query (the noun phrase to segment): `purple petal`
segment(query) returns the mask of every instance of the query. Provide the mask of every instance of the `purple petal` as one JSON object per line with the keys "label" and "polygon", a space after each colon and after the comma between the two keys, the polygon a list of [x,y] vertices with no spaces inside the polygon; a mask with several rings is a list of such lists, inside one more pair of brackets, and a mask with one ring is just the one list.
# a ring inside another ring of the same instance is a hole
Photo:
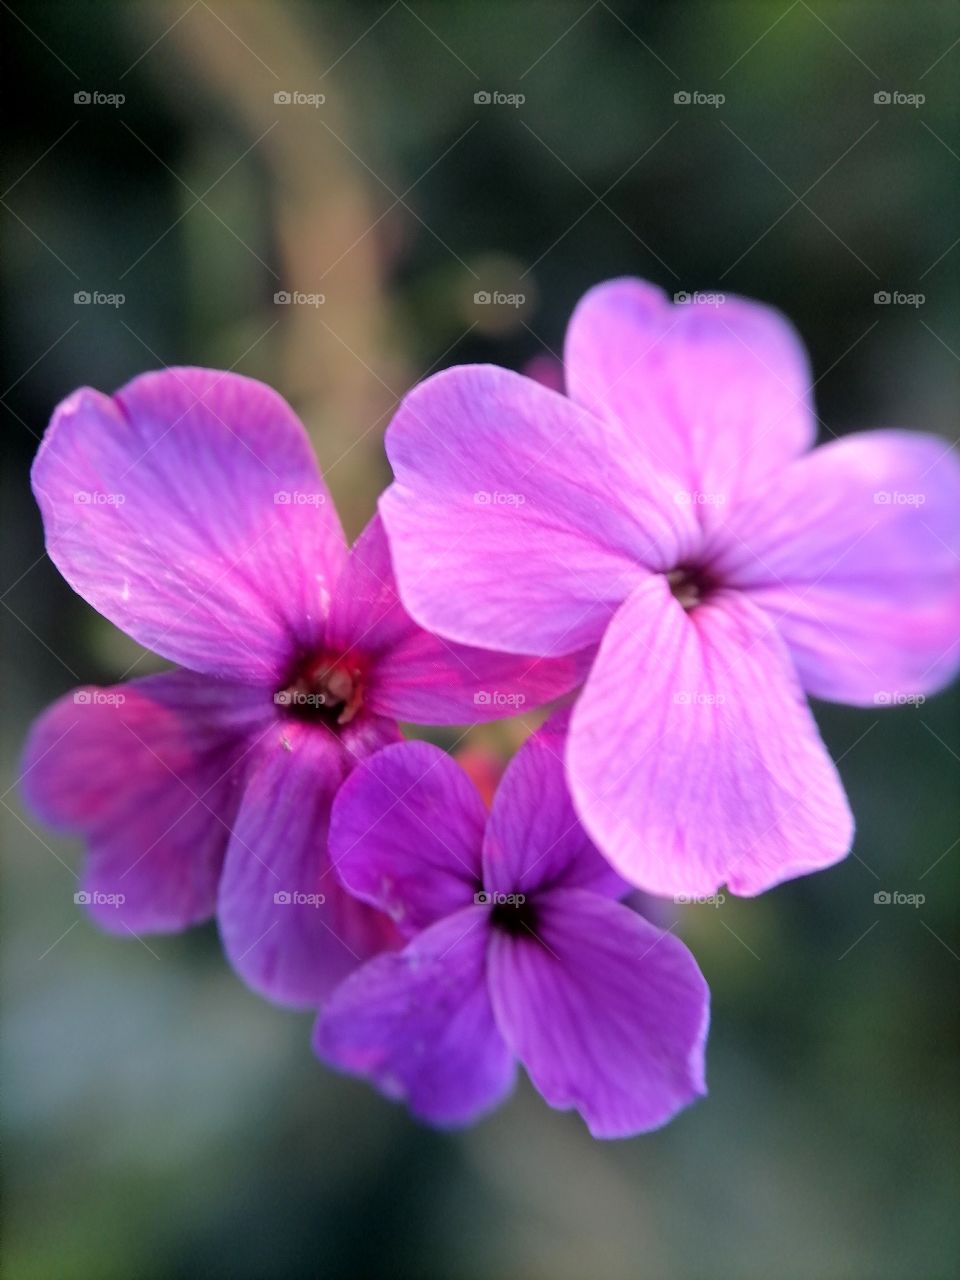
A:
{"label": "purple petal", "polygon": [[792,877],[833,864],[849,851],[854,825],[837,772],[822,742],[784,645],[767,615],[734,592],[718,592],[690,612],[683,611],[664,579],[656,579],[633,594],[614,619],[572,718],[567,757],[571,790],[584,825],[617,870],[634,884],[655,894],[709,895],[725,881],[733,892],[751,896]]}
{"label": "purple petal", "polygon": [[697,544],[698,529],[690,510],[672,502],[658,477],[640,457],[624,431],[600,421],[565,398],[515,374],[491,366],[457,367],[430,378],[408,394],[387,433],[387,450],[397,479],[380,501],[402,599],[417,622],[458,642],[519,653],[572,654],[597,642],[613,610],[650,569],[667,570],[683,560]]}
{"label": "purple petal", "polygon": [[477,791],[460,766],[440,749],[425,742],[407,742],[384,748],[356,770],[343,785],[334,806],[330,832],[330,854],[341,881],[353,895],[383,910],[407,936],[470,903],[481,885],[481,849],[487,813]]}
{"label": "purple petal", "polygon": [[563,354],[570,398],[607,420],[623,425],[634,447],[677,481],[675,500],[690,505],[704,521],[715,515],[732,492],[745,490],[811,446],[816,433],[809,364],[803,345],[787,320],[772,308],[729,295],[717,306],[700,300],[675,305],[657,288],[638,280],[618,279],[593,287],[578,304],[569,325]]}
{"label": "purple petal", "polygon": [[497,1105],[512,1090],[516,1066],[494,1023],[485,976],[487,919],[481,908],[471,906],[431,926],[399,953],[380,956],[358,970],[334,994],[316,1026],[313,1046],[325,1063],[369,1080],[388,1098],[405,1101],[417,1117],[440,1126],[469,1124]]}
{"label": "purple petal", "polygon": [[397,736],[390,722],[350,724],[339,738],[324,727],[277,720],[261,738],[252,756],[249,776],[223,868],[217,912],[223,944],[233,966],[249,987],[277,1003],[300,1007],[317,1007],[349,972],[384,947],[398,944],[389,918],[348,895],[333,872],[326,845],[330,811],[336,791],[355,762]]}
{"label": "purple petal", "polygon": [[960,669],[960,467],[954,446],[934,437],[892,430],[857,434],[822,447],[786,469],[754,504],[737,512],[716,551],[716,569],[771,613],[790,648],[806,689],[818,697],[859,704],[881,704],[937,690]]}
{"label": "purple petal", "polygon": [[403,608],[398,596],[388,545],[381,521],[375,515],[352,549],[348,565],[334,593],[328,628],[327,646],[356,655],[365,668],[364,703],[375,713],[411,722],[432,724],[467,723],[503,718],[543,704],[574,688],[586,676],[589,655],[544,659],[492,652],[446,641],[420,628]]}
{"label": "purple petal", "polygon": [[530,895],[549,887],[586,888],[612,898],[622,897],[629,888],[597,850],[580,823],[569,795],[564,768],[565,735],[569,717],[568,711],[560,711],[529,739],[509,764],[495,796],[483,848],[483,875],[485,888],[492,893]]}
{"label": "purple petal", "polygon": [[344,559],[343,535],[302,426],[287,404],[267,386],[238,375],[199,369],[173,369],[136,378],[112,398],[86,388],[73,394],[58,407],[33,465],[33,485],[43,516],[49,554],[68,582],[95,608],[140,643],[189,669],[263,683],[275,680],[295,651],[317,645],[327,597]]}
{"label": "purple petal", "polygon": [[494,931],[489,952],[489,984],[496,1022],[508,1046],[517,1054],[543,1098],[553,1107],[578,1110],[596,1138],[625,1137],[659,1127],[705,1092],[704,1055],[709,1016],[709,990],[691,954],[679,940],[658,930],[627,907],[580,889],[551,891],[536,903],[535,936]]}
{"label": "purple petal", "polygon": [[185,672],[171,672],[104,689],[90,686],[73,691],[51,706],[34,725],[24,754],[22,788],[29,807],[48,824],[83,836],[89,847],[81,884],[89,912],[101,927],[120,934],[177,931],[213,915],[221,866],[245,776],[247,748],[272,710],[262,691],[232,682],[217,682]]}

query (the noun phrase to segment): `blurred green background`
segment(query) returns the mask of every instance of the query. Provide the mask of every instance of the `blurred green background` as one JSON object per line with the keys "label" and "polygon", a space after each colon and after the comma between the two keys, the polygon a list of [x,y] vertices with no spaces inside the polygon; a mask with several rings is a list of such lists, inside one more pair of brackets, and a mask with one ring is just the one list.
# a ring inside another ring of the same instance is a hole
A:
{"label": "blurred green background", "polygon": [[[476,359],[518,367],[560,349],[566,317],[581,291],[609,275],[640,274],[668,288],[743,292],[779,305],[796,321],[812,352],[824,436],[876,425],[914,425],[957,439],[960,7],[932,2],[526,3],[21,3],[3,3],[9,115],[3,164],[4,662],[3,1112],[4,1272],[13,1280],[170,1276],[528,1278],[943,1277],[958,1253],[957,1094],[958,692],[898,710],[816,709],[860,822],[854,855],[838,868],[751,901],[668,909],[714,988],[708,1099],[659,1134],[619,1144],[595,1144],[574,1115],[552,1113],[526,1084],[498,1115],[460,1136],[429,1132],[360,1084],[325,1073],[309,1054],[309,1022],[256,1000],[226,969],[213,927],[144,944],[98,935],[72,900],[80,847],[41,830],[19,804],[16,760],[28,722],[48,701],[79,682],[116,680],[139,652],[69,591],[46,559],[26,471],[53,404],[82,382],[109,391],[141,370],[179,362],[235,368],[278,386],[307,420],[350,533],[359,530],[387,479],[381,433],[399,396],[430,369]],[[921,907],[875,904],[879,890],[925,894]],[[521,307],[475,304],[475,292],[523,293]],[[874,304],[882,290],[924,294],[922,306]],[[325,295],[323,305],[274,303],[282,290]],[[125,295],[122,305],[74,303],[79,291]],[[922,105],[876,102],[875,93],[924,94]],[[274,100],[277,93],[325,95],[322,106]],[[674,100],[682,93],[725,95],[720,105]],[[476,93],[524,95],[523,103],[474,101]]]}

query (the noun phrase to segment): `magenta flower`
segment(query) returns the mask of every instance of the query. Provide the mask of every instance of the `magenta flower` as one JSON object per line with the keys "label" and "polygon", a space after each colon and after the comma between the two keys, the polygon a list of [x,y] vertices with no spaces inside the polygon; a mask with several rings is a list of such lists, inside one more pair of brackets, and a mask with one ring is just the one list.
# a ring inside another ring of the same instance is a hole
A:
{"label": "magenta flower", "polygon": [[380,501],[402,598],[416,620],[457,642],[553,656],[594,646],[597,654],[572,718],[566,757],[573,799],[588,832],[624,877],[655,893],[708,894],[725,881],[734,892],[750,895],[843,858],[852,841],[852,820],[837,772],[821,740],[803,694],[858,705],[880,705],[931,692],[951,680],[960,660],[960,463],[944,440],[896,430],[864,432],[812,450],[816,426],[808,361],[794,331],[774,310],[740,299],[670,305],[659,289],[620,279],[591,289],[574,312],[563,351],[568,399],[498,367],[461,367],[433,376],[410,393],[389,430],[386,443],[397,481]]}
{"label": "magenta flower", "polygon": [[89,845],[82,890],[97,923],[116,932],[175,931],[217,914],[225,949],[248,985],[278,1002],[314,1006],[350,968],[397,938],[390,920],[345,894],[329,871],[325,842],[332,796],[357,761],[400,737],[397,720],[465,724],[543,702],[577,683],[577,663],[515,659],[443,642],[416,627],[398,602],[384,534],[376,518],[349,551],[305,432],[289,406],[267,386],[230,373],[181,369],[143,375],[111,398],[86,388],[60,404],[39,451],[32,474],[51,557],[75,591],[136,641],[185,668],[105,689],[88,688],[66,695],[39,719],[26,749],[24,787],[31,807],[51,824],[82,834]]}
{"label": "magenta flower", "polygon": [[579,1111],[595,1138],[623,1137],[660,1126],[704,1092],[704,1052],[709,1016],[707,986],[688,948],[617,900],[627,888],[593,847],[574,814],[563,776],[562,739],[549,727],[530,738],[507,768],[489,815],[467,776],[451,758],[427,743],[406,743],[385,748],[353,773],[336,798],[329,842],[336,870],[351,893],[390,915],[408,941],[403,951],[382,953],[355,971],[333,995],[317,1022],[314,1040],[318,1055],[332,1066],[368,1079],[389,1097],[406,1101],[415,1115],[437,1125],[466,1124],[496,1105],[512,1089],[517,1058],[551,1106]]}

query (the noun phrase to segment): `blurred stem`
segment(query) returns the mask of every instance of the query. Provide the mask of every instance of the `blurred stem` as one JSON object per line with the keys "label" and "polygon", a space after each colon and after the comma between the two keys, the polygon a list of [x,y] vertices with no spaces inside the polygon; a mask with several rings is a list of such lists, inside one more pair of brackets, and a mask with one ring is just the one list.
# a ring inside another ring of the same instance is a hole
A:
{"label": "blurred stem", "polygon": [[[339,80],[322,74],[336,58],[325,51],[313,11],[309,26],[287,5],[234,0],[219,18],[201,6],[188,13],[183,6],[156,5],[157,23],[191,75],[241,123],[251,142],[260,139],[252,153],[268,171],[281,279],[267,281],[268,296],[281,289],[324,294],[324,305],[276,307],[276,367],[281,390],[293,400],[309,427],[349,535],[355,535],[371,513],[375,497],[387,475],[380,444],[393,404],[412,379],[407,361],[396,349],[378,231],[362,235],[379,217],[368,190],[373,181],[348,149],[362,151],[351,138],[350,78],[348,58]],[[275,104],[277,90],[326,94],[321,108]]]}
{"label": "blurred stem", "polygon": [[[291,398],[309,426],[349,538],[356,535],[373,512],[376,497],[389,475],[382,452],[382,436],[395,404],[414,378],[386,292],[382,234],[388,219],[366,234],[382,214],[371,198],[371,187],[382,205],[378,183],[351,150],[362,156],[365,148],[354,141],[351,128],[361,113],[350,108],[350,55],[338,64],[336,77],[323,74],[343,50],[325,51],[314,10],[295,11],[283,4],[235,0],[218,18],[201,5],[192,10],[158,5],[155,38],[160,30],[197,83],[240,121],[269,177],[269,195],[279,254],[281,281],[266,281],[268,296],[281,289],[325,294],[323,306],[278,306],[276,361],[280,389]],[[519,720],[473,730],[465,741],[477,740],[491,749],[510,755],[528,731]],[[322,108],[275,104],[277,90],[326,94]],[[167,74],[160,81],[168,93],[175,80]]]}

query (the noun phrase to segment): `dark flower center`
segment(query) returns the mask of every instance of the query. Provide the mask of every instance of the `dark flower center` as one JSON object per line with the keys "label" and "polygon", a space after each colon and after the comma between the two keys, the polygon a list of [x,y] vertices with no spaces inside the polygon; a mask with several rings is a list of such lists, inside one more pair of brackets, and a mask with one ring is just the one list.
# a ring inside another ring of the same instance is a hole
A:
{"label": "dark flower center", "polygon": [[282,688],[275,692],[274,701],[287,715],[307,722],[324,724],[335,729],[348,724],[357,714],[363,703],[363,690],[360,667],[349,658],[321,655],[311,657],[298,665]]}
{"label": "dark flower center", "polygon": [[689,611],[702,604],[712,591],[715,585],[704,571],[697,566],[681,565],[667,573],[666,577],[673,595],[685,610]]}
{"label": "dark flower center", "polygon": [[536,914],[533,903],[523,894],[485,894],[479,895],[488,901],[492,911],[491,922],[494,928],[513,936],[523,936],[529,938],[535,936]]}

